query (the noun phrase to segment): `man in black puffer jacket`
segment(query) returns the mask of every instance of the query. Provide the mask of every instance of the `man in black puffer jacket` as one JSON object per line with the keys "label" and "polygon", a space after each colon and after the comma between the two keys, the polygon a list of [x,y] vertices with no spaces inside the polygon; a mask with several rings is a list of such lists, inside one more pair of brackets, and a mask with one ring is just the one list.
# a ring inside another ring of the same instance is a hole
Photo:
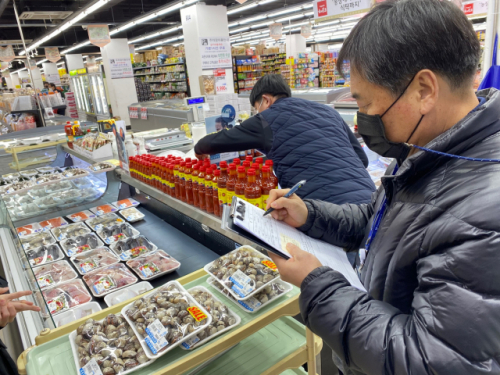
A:
{"label": "man in black puffer jacket", "polygon": [[298,192],[299,197],[306,199],[318,199],[337,204],[350,203],[368,203],[375,186],[365,168],[368,164],[368,160],[357,139],[337,111],[325,105],[298,98],[292,98],[290,88],[280,75],[271,74],[261,78],[252,89],[250,101],[259,113],[231,129],[207,135],[194,146],[197,155],[246,150],[255,148],[265,153],[268,158],[273,160],[275,167],[274,171],[282,188],[290,188],[303,179],[308,181]]}
{"label": "man in black puffer jacket", "polygon": [[378,153],[396,159],[370,204],[340,206],[318,201],[302,201],[297,195],[290,199],[281,198],[286,191],[273,191],[268,202],[277,209],[271,215],[298,228],[310,236],[355,252],[366,240],[366,248],[359,251],[357,268],[367,292],[353,288],[342,274],[320,264],[315,257],[290,244],[286,246],[294,258],[288,260],[272,255],[284,279],[301,287],[300,310],[305,323],[332,348],[343,374],[434,374],[468,375],[485,374],[500,374],[500,154],[500,92],[494,89],[480,91],[475,95],[472,84],[480,54],[479,43],[472,26],[460,9],[451,2],[434,0],[403,0],[379,4],[360,20],[344,43],[338,61],[351,61],[351,90],[359,104],[358,129],[368,146]]}

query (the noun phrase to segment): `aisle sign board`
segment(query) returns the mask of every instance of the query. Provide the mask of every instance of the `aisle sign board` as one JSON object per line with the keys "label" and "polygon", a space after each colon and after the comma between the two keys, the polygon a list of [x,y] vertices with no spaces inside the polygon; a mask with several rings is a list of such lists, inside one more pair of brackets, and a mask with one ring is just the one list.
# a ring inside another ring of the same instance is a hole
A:
{"label": "aisle sign board", "polygon": [[111,75],[111,79],[133,78],[133,70],[130,57],[124,58],[110,58],[109,60]]}
{"label": "aisle sign board", "polygon": [[58,73],[46,73],[46,81],[50,83],[54,83],[57,87],[58,84],[60,87],[61,83],[60,77]]}
{"label": "aisle sign board", "polygon": [[314,18],[316,22],[339,18],[361,13],[365,13],[369,11],[372,4],[372,0],[314,0]]}
{"label": "aisle sign board", "polygon": [[482,15],[486,16],[488,11],[488,0],[480,0],[476,1],[470,1],[462,3],[462,9],[465,15],[469,17],[470,16],[482,16]]}
{"label": "aisle sign board", "polygon": [[228,91],[227,85],[226,74],[225,69],[215,69],[214,72],[215,82],[216,94],[226,94]]}
{"label": "aisle sign board", "polygon": [[9,62],[13,60],[15,58],[15,54],[11,44],[5,47],[0,47],[0,60],[5,62]]}
{"label": "aisle sign board", "polygon": [[311,24],[306,24],[308,25],[303,25],[301,28],[301,35],[306,39],[310,37],[312,33],[311,30]]}
{"label": "aisle sign board", "polygon": [[99,47],[103,47],[110,43],[111,39],[110,38],[108,25],[88,25],[87,28],[90,43],[91,43]]}
{"label": "aisle sign board", "polygon": [[230,41],[230,37],[200,37],[200,48],[201,56],[202,70],[207,70],[225,68],[232,68],[232,62]]}
{"label": "aisle sign board", "polygon": [[269,26],[270,34],[270,38],[272,38],[276,40],[281,39],[282,35],[282,23],[274,23],[270,25]]}
{"label": "aisle sign board", "polygon": [[47,60],[51,61],[49,62],[55,63],[61,59],[61,58],[58,47],[45,47],[45,53]]}

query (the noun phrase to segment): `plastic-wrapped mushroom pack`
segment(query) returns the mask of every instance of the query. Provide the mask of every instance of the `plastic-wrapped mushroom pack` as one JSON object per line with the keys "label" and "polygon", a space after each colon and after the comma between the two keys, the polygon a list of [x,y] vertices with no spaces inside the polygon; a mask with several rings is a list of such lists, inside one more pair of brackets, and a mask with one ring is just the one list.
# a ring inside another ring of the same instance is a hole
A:
{"label": "plastic-wrapped mushroom pack", "polygon": [[147,337],[146,329],[157,320],[166,329],[166,345],[162,348],[158,350],[158,354],[163,351],[182,340],[186,336],[190,334],[201,330],[211,319],[207,318],[203,313],[199,316],[195,317],[188,309],[192,309],[192,304],[186,295],[174,284],[167,284],[148,296],[138,299],[126,310],[125,314],[135,327],[138,334],[143,337]]}
{"label": "plastic-wrapped mushroom pack", "polygon": [[[279,277],[279,273],[274,264],[266,257],[259,252],[249,247],[242,247],[223,256],[206,266],[206,270],[215,277],[229,289],[234,291],[233,296],[237,296],[238,299],[247,297],[273,280]],[[239,289],[234,282],[237,278],[239,284],[244,286]]]}
{"label": "plastic-wrapped mushroom pack", "polygon": [[89,319],[77,328],[75,342],[78,353],[78,358],[80,367],[84,366],[93,359],[96,361],[103,375],[109,375],[120,374],[133,369],[150,361],[142,348],[138,338],[127,322],[120,315],[110,314],[104,320],[99,322],[92,319]]}

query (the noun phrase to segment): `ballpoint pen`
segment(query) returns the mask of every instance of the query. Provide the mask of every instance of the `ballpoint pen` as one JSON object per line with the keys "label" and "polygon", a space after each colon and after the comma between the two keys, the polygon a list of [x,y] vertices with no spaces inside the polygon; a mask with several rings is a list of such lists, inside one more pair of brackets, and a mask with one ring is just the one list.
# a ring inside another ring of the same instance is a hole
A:
{"label": "ballpoint pen", "polygon": [[[293,186],[290,190],[284,197],[284,198],[288,198],[293,194],[301,187],[306,184],[306,180],[302,180],[297,183],[297,184]],[[265,216],[275,210],[273,209],[275,208],[270,208],[262,215]]]}

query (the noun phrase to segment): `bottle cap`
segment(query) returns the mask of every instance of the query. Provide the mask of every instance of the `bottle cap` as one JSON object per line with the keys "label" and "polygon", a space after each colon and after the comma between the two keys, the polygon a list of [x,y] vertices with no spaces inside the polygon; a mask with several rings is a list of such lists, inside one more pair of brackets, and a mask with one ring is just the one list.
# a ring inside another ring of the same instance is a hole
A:
{"label": "bottle cap", "polygon": [[241,162],[242,161],[238,158],[234,158],[236,159],[233,159],[233,163],[236,164],[238,164],[238,166]]}
{"label": "bottle cap", "polygon": [[200,168],[200,172],[205,172],[206,168],[206,166],[201,166]]}
{"label": "bottle cap", "polygon": [[213,172],[214,176],[220,176],[221,172],[221,171],[217,169],[218,170],[216,170]]}
{"label": "bottle cap", "polygon": [[271,159],[267,159],[269,160],[266,160],[265,165],[270,166],[274,165],[273,164],[273,161]]}
{"label": "bottle cap", "polygon": [[262,171],[263,172],[270,172],[270,170],[269,166],[263,166]]}
{"label": "bottle cap", "polygon": [[250,167],[251,164],[250,161],[244,161],[243,164],[244,167]]}
{"label": "bottle cap", "polygon": [[259,164],[257,163],[253,163],[251,167],[252,168],[258,170],[259,168]]}
{"label": "bottle cap", "polygon": [[186,166],[186,162],[184,161],[183,160],[180,164],[180,166]]}
{"label": "bottle cap", "polygon": [[256,158],[256,163],[261,164],[265,163],[264,162],[262,157],[258,157],[260,158]]}
{"label": "bottle cap", "polygon": [[230,163],[229,165],[229,169],[234,170],[236,170],[236,165],[234,163]]}
{"label": "bottle cap", "polygon": [[245,167],[243,166],[239,166],[237,170],[238,172],[239,173],[245,173]]}
{"label": "bottle cap", "polygon": [[246,156],[245,160],[246,160],[251,162],[253,159],[253,157],[251,156]]}
{"label": "bottle cap", "polygon": [[248,170],[247,174],[248,176],[252,176],[256,174],[255,169],[252,168]]}
{"label": "bottle cap", "polygon": [[218,169],[216,164],[211,164],[211,166],[210,166],[212,170],[214,170]]}
{"label": "bottle cap", "polygon": [[190,158],[186,158],[185,161],[187,162],[191,162],[192,159]]}
{"label": "bottle cap", "polygon": [[221,161],[220,163],[220,167],[223,168],[227,168],[228,166],[228,165],[226,161]]}
{"label": "bottle cap", "polygon": [[212,169],[211,168],[207,168],[206,170],[206,174],[207,176],[212,174]]}

